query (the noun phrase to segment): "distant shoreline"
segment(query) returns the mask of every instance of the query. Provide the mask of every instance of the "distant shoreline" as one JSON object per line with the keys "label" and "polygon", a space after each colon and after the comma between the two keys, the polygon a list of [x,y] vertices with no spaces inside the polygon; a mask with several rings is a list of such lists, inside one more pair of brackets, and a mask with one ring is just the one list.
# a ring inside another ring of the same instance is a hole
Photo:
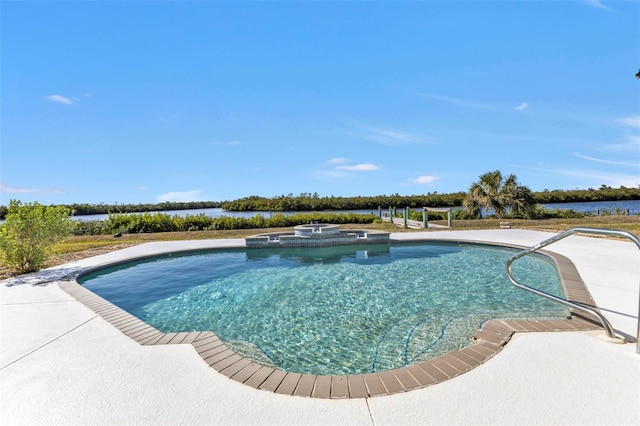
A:
{"label": "distant shoreline", "polygon": [[[68,204],[64,205],[73,211],[75,217],[116,213],[172,212],[186,210],[221,209],[228,213],[235,212],[241,213],[270,212],[276,213],[293,212],[327,212],[367,210],[377,212],[378,208],[399,207],[419,208],[424,207],[448,207],[455,208],[461,206],[467,194],[462,192],[448,194],[430,193],[423,195],[402,196],[398,194],[391,195],[344,197],[320,197],[317,193],[268,197],[253,196],[235,200],[222,202],[212,201],[174,202],[130,204]],[[598,189],[578,190],[559,190],[536,192],[532,193],[539,205],[554,205],[584,203],[619,203],[633,201],[640,201],[640,188],[610,188],[604,186]],[[4,220],[7,210],[7,206],[0,206],[0,220]]]}
{"label": "distant shoreline", "polygon": [[[596,201],[572,203],[558,203],[540,204],[550,210],[558,209],[561,210],[573,210],[577,212],[592,214],[599,210],[600,213],[618,208],[622,211],[629,210],[629,215],[635,215],[640,214],[640,200],[622,200],[618,201]],[[141,214],[146,213],[155,214],[157,213],[182,216],[202,214],[212,217],[221,217],[225,216],[250,218],[259,214],[269,217],[269,211],[230,211],[219,208],[212,208],[210,209],[190,209],[158,211],[138,212],[130,212],[126,214]],[[309,214],[318,212],[325,213],[350,213],[363,214],[378,213],[378,208],[374,209],[334,210],[311,211],[307,210],[296,211],[294,210],[286,211],[272,211],[270,215],[282,214],[286,215],[299,214]],[[74,218],[85,221],[92,220],[104,220],[108,219],[108,214],[98,214],[94,215],[75,215]],[[458,206],[454,208],[462,208]]]}

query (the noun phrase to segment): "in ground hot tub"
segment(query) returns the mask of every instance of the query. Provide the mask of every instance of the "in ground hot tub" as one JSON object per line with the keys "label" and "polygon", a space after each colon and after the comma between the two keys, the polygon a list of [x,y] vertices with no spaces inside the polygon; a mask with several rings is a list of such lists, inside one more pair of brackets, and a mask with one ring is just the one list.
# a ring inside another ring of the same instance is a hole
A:
{"label": "in ground hot tub", "polygon": [[340,233],[340,229],[339,225],[331,224],[306,224],[302,225],[294,226],[295,236],[309,236],[322,234],[325,235],[334,235]]}
{"label": "in ground hot tub", "polygon": [[302,224],[294,227],[294,232],[274,233],[260,234],[245,238],[247,247],[300,247],[376,243],[389,243],[389,232],[374,230],[340,230],[340,226],[335,224]]}

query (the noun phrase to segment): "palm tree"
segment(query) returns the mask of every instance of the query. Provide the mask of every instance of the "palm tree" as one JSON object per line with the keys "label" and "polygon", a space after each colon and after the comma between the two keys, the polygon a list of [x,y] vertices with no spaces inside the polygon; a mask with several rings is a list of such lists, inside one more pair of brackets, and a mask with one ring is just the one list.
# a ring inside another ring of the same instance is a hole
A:
{"label": "palm tree", "polygon": [[473,216],[480,216],[480,208],[494,211],[496,217],[501,219],[508,212],[530,216],[536,202],[529,188],[518,183],[515,175],[511,174],[504,180],[501,172],[497,170],[492,172],[488,172],[480,176],[478,181],[473,183],[470,188],[466,198],[463,204],[468,213]]}

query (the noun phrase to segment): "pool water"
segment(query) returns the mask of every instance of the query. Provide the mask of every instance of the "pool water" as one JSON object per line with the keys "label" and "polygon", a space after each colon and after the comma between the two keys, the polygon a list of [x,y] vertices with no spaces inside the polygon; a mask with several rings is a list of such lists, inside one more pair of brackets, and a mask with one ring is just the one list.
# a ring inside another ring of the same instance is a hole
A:
{"label": "pool water", "polygon": [[[212,330],[239,353],[260,363],[293,372],[324,375],[360,374],[397,368],[428,359],[470,344],[470,338],[485,320],[497,318],[565,318],[568,314],[566,308],[517,288],[508,281],[505,270],[506,260],[517,252],[510,249],[472,244],[423,243],[415,244],[324,247],[320,248],[231,250],[167,256],[115,266],[90,273],[78,279],[81,284],[163,332]],[[529,256],[514,262],[513,273],[518,280],[549,293],[564,297],[556,266],[544,256]]]}

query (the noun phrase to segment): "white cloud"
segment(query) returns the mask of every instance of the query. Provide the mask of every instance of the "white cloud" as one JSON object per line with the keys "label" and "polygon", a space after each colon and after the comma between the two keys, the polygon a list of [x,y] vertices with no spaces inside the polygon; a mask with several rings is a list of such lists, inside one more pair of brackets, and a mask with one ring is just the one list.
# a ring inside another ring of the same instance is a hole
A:
{"label": "white cloud", "polygon": [[417,137],[409,133],[390,129],[384,129],[371,127],[367,129],[370,133],[370,137],[375,140],[382,143],[412,143],[417,141]]}
{"label": "white cloud", "polygon": [[640,128],[640,115],[635,115],[637,116],[627,117],[618,120],[618,122],[624,126],[629,127]]}
{"label": "white cloud", "polygon": [[575,155],[575,156],[583,159],[595,162],[607,164],[618,165],[637,167],[640,166],[638,162],[632,163],[634,162],[618,161],[608,160],[587,156],[577,152],[573,154]]}
{"label": "white cloud", "polygon": [[429,184],[434,182],[438,180],[439,178],[434,176],[426,175],[424,176],[418,176],[417,178],[411,179],[411,182],[417,184]]}
{"label": "white cloud", "polygon": [[139,186],[138,187],[137,185],[136,190],[141,191],[145,191],[148,189],[145,186],[141,185]]}
{"label": "white cloud", "polygon": [[421,142],[421,138],[416,135],[406,132],[392,129],[369,126],[358,126],[362,129],[356,132],[352,131],[348,131],[347,133],[363,139],[373,141],[381,144],[393,146],[408,144],[416,144]]}
{"label": "white cloud", "polygon": [[602,0],[584,0],[585,3],[590,6],[596,8],[610,10],[610,8],[604,5],[601,1]]}
{"label": "white cloud", "polygon": [[330,165],[344,164],[350,162],[351,160],[347,158],[341,157],[337,157],[327,160],[325,164]]}
{"label": "white cloud", "polygon": [[349,177],[351,174],[347,172],[333,169],[329,170],[322,170],[313,172],[314,178],[321,180],[333,180],[345,178]]}
{"label": "white cloud", "polygon": [[182,191],[184,192],[177,191],[173,192],[169,192],[162,194],[157,197],[158,202],[180,202],[201,201],[202,197],[200,197],[201,190],[193,190],[189,191]]}
{"label": "white cloud", "polygon": [[[479,101],[468,99],[464,99],[451,96],[429,93],[424,93],[412,91],[409,91],[409,93],[419,96],[443,102],[460,107],[473,109],[495,111],[503,111],[510,107],[505,102],[499,101],[495,102],[483,101]],[[513,109],[520,111],[523,111],[529,108],[530,106],[527,102],[523,102]]]}
{"label": "white cloud", "polygon": [[448,103],[453,105],[467,108],[482,109],[495,109],[495,105],[485,102],[480,102],[472,100],[458,98],[450,96],[436,94],[430,93],[422,93],[413,91],[409,91],[409,93],[420,96]]}
{"label": "white cloud", "polygon": [[352,162],[352,160],[344,157],[334,157],[324,162],[322,165],[323,170],[318,170],[312,173],[315,178],[323,180],[332,180],[348,178],[354,176],[354,173],[367,172],[372,172],[381,170],[381,167],[375,164],[371,163],[347,164]]}
{"label": "white cloud", "polygon": [[599,150],[605,151],[621,153],[630,153],[636,156],[636,157],[640,156],[640,136],[628,135],[626,136],[627,142],[625,143],[611,144],[602,146]]}
{"label": "white cloud", "polygon": [[614,187],[624,186],[633,188],[640,186],[640,175],[636,174],[626,174],[584,169],[536,169],[541,171],[547,175],[550,174],[580,178],[582,185],[590,187],[597,187],[603,184]]}
{"label": "white cloud", "polygon": [[60,103],[66,105],[72,105],[73,101],[69,98],[59,95],[55,94],[55,95],[48,96],[43,99],[45,99],[53,102]]}
{"label": "white cloud", "polygon": [[11,194],[60,194],[64,192],[59,189],[35,188],[17,188],[4,185],[0,185],[0,193]]}
{"label": "white cloud", "polygon": [[374,164],[368,163],[364,163],[360,164],[345,166],[339,166],[334,169],[338,170],[342,170],[356,172],[362,172],[375,171],[380,170],[380,167]]}

